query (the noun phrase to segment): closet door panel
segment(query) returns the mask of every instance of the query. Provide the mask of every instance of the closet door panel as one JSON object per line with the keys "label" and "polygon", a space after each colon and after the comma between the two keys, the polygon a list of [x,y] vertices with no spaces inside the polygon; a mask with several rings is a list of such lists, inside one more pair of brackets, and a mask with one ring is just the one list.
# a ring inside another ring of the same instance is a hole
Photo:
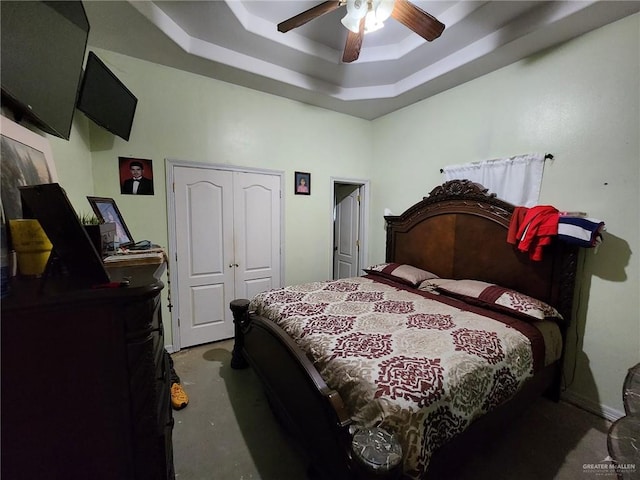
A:
{"label": "closet door panel", "polygon": [[241,172],[236,172],[234,179],[234,239],[236,264],[235,287],[237,298],[250,298],[263,291],[280,286],[280,250],[281,236],[280,213],[280,176]]}
{"label": "closet door panel", "polygon": [[174,172],[175,188],[177,268],[178,272],[178,298],[180,345],[185,347],[233,337],[233,321],[228,308],[229,302],[234,298],[233,203],[233,174],[227,171],[186,167],[177,167]]}

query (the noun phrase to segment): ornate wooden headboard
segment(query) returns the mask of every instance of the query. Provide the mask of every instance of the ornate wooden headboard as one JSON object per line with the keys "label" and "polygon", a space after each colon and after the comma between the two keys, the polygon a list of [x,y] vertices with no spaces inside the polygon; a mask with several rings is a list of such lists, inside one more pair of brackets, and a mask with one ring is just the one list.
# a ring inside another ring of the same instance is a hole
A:
{"label": "ornate wooden headboard", "polygon": [[557,240],[546,247],[541,261],[532,261],[527,253],[520,252],[514,245],[507,243],[507,234],[514,206],[497,198],[480,185],[467,180],[452,180],[432,190],[428,196],[398,216],[385,216],[387,223],[386,261],[409,264],[432,272],[443,278],[480,280],[511,288],[549,303],[558,309],[565,319],[571,318],[574,287],[577,263],[577,248]]}

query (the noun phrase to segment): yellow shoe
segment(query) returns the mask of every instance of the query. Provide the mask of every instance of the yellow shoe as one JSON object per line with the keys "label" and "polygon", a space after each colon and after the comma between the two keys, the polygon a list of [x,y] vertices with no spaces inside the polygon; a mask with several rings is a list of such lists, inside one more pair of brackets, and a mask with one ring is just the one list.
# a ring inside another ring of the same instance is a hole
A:
{"label": "yellow shoe", "polygon": [[170,390],[172,407],[177,410],[181,409],[187,406],[189,400],[187,395],[185,391],[184,391],[179,383],[173,383]]}

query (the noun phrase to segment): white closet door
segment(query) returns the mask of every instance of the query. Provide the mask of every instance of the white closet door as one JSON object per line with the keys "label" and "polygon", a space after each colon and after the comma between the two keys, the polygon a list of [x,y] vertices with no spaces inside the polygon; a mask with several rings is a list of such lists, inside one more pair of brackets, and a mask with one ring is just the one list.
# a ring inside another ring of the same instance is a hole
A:
{"label": "white closet door", "polygon": [[173,318],[179,318],[180,348],[233,337],[234,332],[233,321],[229,306],[230,301],[234,299],[233,198],[233,172],[202,168],[176,167],[174,171],[176,228],[177,275],[178,281],[178,312]]}
{"label": "white closet door", "polygon": [[232,338],[234,334],[233,320],[229,305],[234,298],[251,298],[259,292],[281,286],[280,257],[281,231],[280,176],[257,173],[239,172],[202,167],[174,166],[174,176],[176,243],[177,261],[169,266],[177,269],[177,285],[172,285],[173,294],[178,298],[173,320],[179,319],[179,348]]}
{"label": "white closet door", "polygon": [[235,244],[235,297],[251,299],[257,293],[281,286],[280,271],[281,242],[280,207],[280,176],[241,172],[237,172],[234,177],[234,222]]}

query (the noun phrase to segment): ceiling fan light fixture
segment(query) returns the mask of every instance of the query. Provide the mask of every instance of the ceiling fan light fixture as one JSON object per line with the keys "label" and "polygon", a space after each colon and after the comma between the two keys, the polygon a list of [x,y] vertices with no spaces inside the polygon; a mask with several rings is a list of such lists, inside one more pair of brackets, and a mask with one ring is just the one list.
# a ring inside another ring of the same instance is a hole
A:
{"label": "ceiling fan light fixture", "polygon": [[347,14],[341,19],[341,23],[349,30],[355,33],[359,33],[359,27],[361,19],[367,14],[368,8],[368,0],[347,0],[346,4]]}
{"label": "ceiling fan light fixture", "polygon": [[382,23],[388,19],[391,15],[393,11],[395,3],[395,0],[373,0],[373,11],[375,12],[376,18],[378,22]]}
{"label": "ceiling fan light fixture", "polygon": [[395,0],[368,0],[368,10],[365,19],[365,33],[371,33],[384,27],[384,22],[390,17],[394,7]]}
{"label": "ceiling fan light fixture", "polygon": [[395,0],[369,0],[369,6],[365,21],[365,33],[369,33],[380,29],[384,26],[384,22],[390,17],[394,7]]}
{"label": "ceiling fan light fixture", "polygon": [[384,26],[383,22],[379,21],[374,11],[370,10],[367,14],[365,18],[365,22],[364,33],[370,33],[376,31],[380,29]]}
{"label": "ceiling fan light fixture", "polygon": [[355,18],[349,14],[345,15],[341,20],[341,22],[345,28],[346,28],[354,33],[358,33],[360,20]]}

